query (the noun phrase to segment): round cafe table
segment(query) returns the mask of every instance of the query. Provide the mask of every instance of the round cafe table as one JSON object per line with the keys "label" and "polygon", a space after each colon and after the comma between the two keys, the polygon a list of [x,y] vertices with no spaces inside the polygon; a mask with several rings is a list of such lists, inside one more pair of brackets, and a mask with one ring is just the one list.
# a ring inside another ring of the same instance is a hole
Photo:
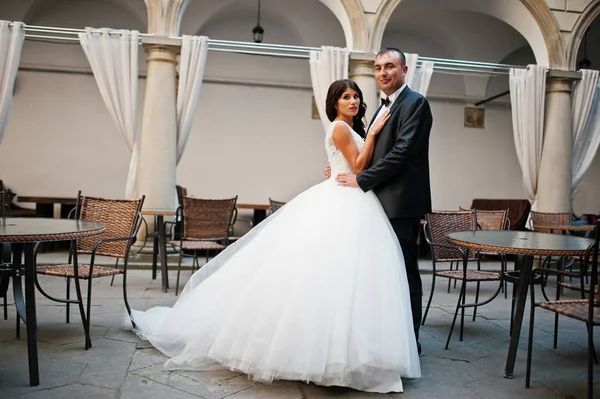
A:
{"label": "round cafe table", "polygon": [[504,377],[512,378],[527,295],[533,267],[533,260],[535,256],[585,256],[594,241],[588,238],[527,231],[488,231],[479,230],[475,231],[466,231],[454,232],[447,235],[448,241],[454,245],[471,250],[486,251],[517,255],[517,259],[515,263],[515,269],[520,271],[516,289],[517,293],[515,309],[513,320],[513,326],[505,368]]}
{"label": "round cafe table", "polygon": [[[63,219],[37,218],[0,218],[0,243],[11,243],[13,254],[12,260],[13,276],[13,289],[16,308],[19,316],[26,323],[30,386],[39,386],[39,372],[37,348],[37,326],[34,279],[35,273],[34,247],[36,243],[43,242],[71,240],[99,235],[103,233],[105,228],[102,223],[86,221]],[[24,272],[25,282],[25,297],[23,297],[21,277]],[[24,265],[20,264],[24,253]]]}

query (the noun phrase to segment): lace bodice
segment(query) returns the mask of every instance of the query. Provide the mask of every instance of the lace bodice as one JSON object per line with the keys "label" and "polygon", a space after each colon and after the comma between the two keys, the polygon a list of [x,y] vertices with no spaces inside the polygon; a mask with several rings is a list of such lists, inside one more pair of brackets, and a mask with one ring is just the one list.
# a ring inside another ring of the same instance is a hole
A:
{"label": "lace bodice", "polygon": [[335,126],[339,123],[347,125],[355,141],[359,151],[362,151],[364,144],[363,138],[354,131],[349,125],[342,121],[333,121],[330,125],[325,138],[325,146],[329,164],[331,168],[331,175],[333,179],[338,173],[355,173],[344,157],[342,153],[336,146],[332,139],[332,134]]}

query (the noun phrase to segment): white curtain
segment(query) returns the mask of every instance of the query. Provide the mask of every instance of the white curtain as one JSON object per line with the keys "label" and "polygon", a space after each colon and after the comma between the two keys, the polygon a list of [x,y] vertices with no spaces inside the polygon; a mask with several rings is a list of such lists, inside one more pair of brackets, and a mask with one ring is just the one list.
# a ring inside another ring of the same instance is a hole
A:
{"label": "white curtain", "polygon": [[434,61],[422,61],[420,67],[417,69],[415,78],[413,78],[413,85],[409,87],[411,87],[411,89],[425,96],[426,96],[433,72],[434,65]]}
{"label": "white curtain", "polygon": [[433,72],[434,62],[430,61],[422,61],[420,66],[418,66],[418,54],[412,53],[405,53],[406,61],[406,65],[408,68],[405,80],[406,85],[415,91],[425,96],[426,96]]}
{"label": "white curtain", "polygon": [[98,29],[86,28],[85,32],[79,33],[79,40],[90,64],[102,97],[114,122],[124,138],[132,154],[126,188],[126,198],[134,198],[138,195],[137,190],[138,139],[137,112],[138,78],[138,52],[140,35],[138,31],[118,30],[106,28]]}
{"label": "white curtain", "polygon": [[182,44],[179,65],[179,78],[177,100],[177,165],[182,156],[189,136],[196,109],[198,105],[206,62],[208,46],[208,38],[204,36],[194,36],[184,35],[182,39]]}
{"label": "white curtain", "polygon": [[406,85],[412,89],[414,85],[416,79],[418,75],[417,70],[418,54],[409,53],[405,53],[406,61],[406,65],[408,68],[407,73],[405,77],[405,81]]}
{"label": "white curtain", "polygon": [[309,60],[312,85],[316,104],[323,125],[326,130],[331,122],[327,119],[325,102],[328,89],[332,82],[340,79],[344,79],[348,78],[349,52],[345,49],[327,46],[323,46],[321,51],[311,51]]}
{"label": "white curtain", "polygon": [[519,69],[511,68],[510,73],[510,92],[514,139],[518,159],[522,172],[525,193],[527,198],[533,206],[536,197],[538,172],[542,153],[544,120],[546,77],[546,66],[528,65],[526,69]]}
{"label": "white curtain", "polygon": [[7,126],[12,102],[15,80],[18,70],[24,38],[23,22],[12,22],[0,20],[0,143],[1,143]]}
{"label": "white curtain", "polygon": [[581,70],[582,76],[582,80],[576,83],[573,94],[572,107],[572,142],[573,146],[572,161],[572,197],[575,197],[575,191],[592,162],[597,151],[600,141],[600,86],[598,85],[600,72],[593,70],[585,70]]}

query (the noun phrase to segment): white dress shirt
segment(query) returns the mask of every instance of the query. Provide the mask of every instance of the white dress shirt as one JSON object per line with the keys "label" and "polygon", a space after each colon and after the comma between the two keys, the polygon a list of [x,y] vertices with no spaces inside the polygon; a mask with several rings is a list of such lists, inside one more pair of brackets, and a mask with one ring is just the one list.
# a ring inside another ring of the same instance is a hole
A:
{"label": "white dress shirt", "polygon": [[374,121],[378,119],[384,113],[387,108],[388,110],[398,97],[402,91],[406,86],[406,84],[403,84],[398,90],[388,97],[388,98],[390,102],[386,105],[381,107]]}

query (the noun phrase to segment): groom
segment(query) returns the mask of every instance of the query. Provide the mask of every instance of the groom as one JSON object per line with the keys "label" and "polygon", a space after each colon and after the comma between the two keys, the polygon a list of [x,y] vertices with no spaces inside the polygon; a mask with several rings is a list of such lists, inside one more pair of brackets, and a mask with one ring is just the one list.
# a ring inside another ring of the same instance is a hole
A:
{"label": "groom", "polygon": [[395,48],[385,48],[378,53],[375,60],[374,72],[377,85],[386,96],[371,123],[371,124],[389,107],[390,117],[376,139],[373,155],[369,168],[358,174],[339,174],[336,179],[341,186],[359,187],[365,192],[373,190],[381,203],[399,240],[404,256],[409,287],[414,328],[419,354],[422,350],[419,341],[419,330],[422,314],[422,285],[418,265],[418,239],[421,217],[431,211],[431,201],[428,150],[430,133],[432,125],[432,115],[429,104],[425,97],[406,86],[405,79],[408,70],[404,53]]}

